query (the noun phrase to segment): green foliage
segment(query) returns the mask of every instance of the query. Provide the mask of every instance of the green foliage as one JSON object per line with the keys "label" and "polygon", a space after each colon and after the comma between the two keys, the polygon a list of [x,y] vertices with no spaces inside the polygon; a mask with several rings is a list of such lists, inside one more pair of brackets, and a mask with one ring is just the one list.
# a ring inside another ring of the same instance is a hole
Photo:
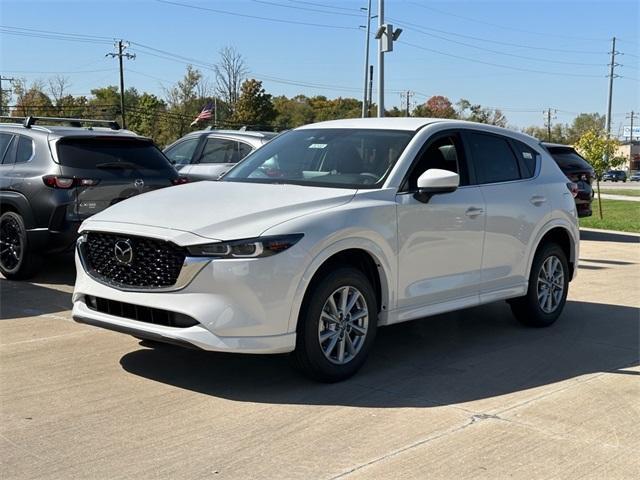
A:
{"label": "green foliage", "polygon": [[238,126],[255,126],[262,129],[268,127],[277,115],[271,100],[271,95],[266,93],[262,86],[262,82],[254,79],[248,79],[242,83],[240,95],[236,104],[235,111],[231,118],[231,122]]}
{"label": "green foliage", "polygon": [[595,172],[597,181],[597,189],[599,212],[600,219],[603,218],[602,202],[601,201],[599,180],[606,171],[621,165],[626,161],[623,157],[616,157],[615,154],[619,143],[616,139],[608,138],[603,131],[597,130],[587,130],[578,140],[575,145],[576,150],[591,164]]}

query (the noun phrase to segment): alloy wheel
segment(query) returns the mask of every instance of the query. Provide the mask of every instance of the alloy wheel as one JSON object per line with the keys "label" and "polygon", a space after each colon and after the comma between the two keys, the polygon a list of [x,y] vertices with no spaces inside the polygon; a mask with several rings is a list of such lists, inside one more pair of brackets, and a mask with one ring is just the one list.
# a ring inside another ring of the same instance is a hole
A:
{"label": "alloy wheel", "polygon": [[358,289],[352,286],[344,286],[336,290],[327,298],[321,312],[318,327],[318,338],[322,352],[331,363],[339,365],[345,365],[355,358],[364,345],[369,325],[369,316],[367,304],[364,296]]}
{"label": "alloy wheel", "polygon": [[544,260],[538,275],[537,290],[538,303],[541,309],[548,314],[553,313],[561,304],[564,292],[564,271],[562,263],[558,257],[552,255]]}
{"label": "alloy wheel", "polygon": [[0,263],[3,268],[10,271],[16,268],[20,261],[23,249],[20,226],[17,220],[11,216],[6,216],[0,223]]}

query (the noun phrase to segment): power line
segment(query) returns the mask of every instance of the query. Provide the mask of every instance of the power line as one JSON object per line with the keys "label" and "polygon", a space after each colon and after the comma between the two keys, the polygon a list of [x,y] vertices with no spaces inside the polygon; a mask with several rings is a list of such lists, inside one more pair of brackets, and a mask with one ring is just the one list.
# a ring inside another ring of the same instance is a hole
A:
{"label": "power line", "polygon": [[270,17],[266,17],[223,10],[200,6],[187,4],[166,0],[155,0],[159,3],[204,11],[208,11],[221,14],[234,16],[244,18],[248,18],[279,23],[326,28],[345,30],[359,30],[358,27],[343,26],[317,23],[296,21]]}
{"label": "power line", "polygon": [[398,41],[400,43],[422,50],[438,54],[471,62],[508,69],[532,73],[568,77],[566,76],[589,78],[602,78],[602,75],[597,75],[581,74],[565,72],[554,72],[524,68],[490,62],[462,56],[425,47],[404,41]]}
{"label": "power line", "polygon": [[422,30],[439,33],[472,40],[513,47],[518,48],[522,48],[545,51],[566,53],[600,55],[606,53],[602,51],[593,51],[553,48],[507,42],[488,39],[480,37],[452,32],[444,30],[431,28],[409,22],[396,18],[389,18],[388,18],[398,24],[411,27]]}
{"label": "power line", "polygon": [[253,2],[261,4],[279,7],[299,10],[308,11],[325,14],[332,15],[336,15],[356,17],[362,18],[362,13],[358,14],[354,13],[339,12],[335,12],[314,8],[305,7],[292,5],[288,5],[276,2],[264,0],[252,0]]}
{"label": "power line", "polygon": [[468,17],[461,15],[448,12],[435,8],[414,2],[409,2],[409,3],[427,10],[433,11],[437,13],[463,19],[465,20],[503,29],[548,37],[554,37],[578,40],[581,41],[603,41],[606,39],[601,39],[578,37],[559,34],[554,34],[546,32],[540,32],[511,27],[506,26]]}
{"label": "power line", "polygon": [[329,8],[338,10],[349,11],[360,11],[357,8],[341,7],[331,5],[327,5],[319,3],[307,1],[297,0],[288,0],[292,3],[299,4],[303,4],[315,6],[320,6],[325,8]]}
{"label": "power line", "polygon": [[[436,34],[430,33],[414,27],[404,27],[408,30],[415,31],[424,35],[443,40],[452,43],[472,48],[489,52],[494,54],[523,59],[541,62],[566,65],[587,66],[604,66],[604,63],[596,63],[574,62],[563,60],[555,60],[537,57],[533,57],[517,54],[495,50],[473,44],[447,38]],[[396,21],[400,22],[402,21],[398,20]]]}

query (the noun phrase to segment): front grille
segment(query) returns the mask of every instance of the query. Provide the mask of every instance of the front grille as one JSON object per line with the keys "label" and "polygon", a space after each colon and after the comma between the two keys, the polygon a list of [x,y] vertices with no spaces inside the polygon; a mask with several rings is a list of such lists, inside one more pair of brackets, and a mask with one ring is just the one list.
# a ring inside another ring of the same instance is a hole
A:
{"label": "front grille", "polygon": [[85,241],[80,244],[80,252],[89,274],[108,284],[118,287],[149,288],[157,288],[170,287],[176,283],[186,256],[186,251],[173,243],[155,239],[98,232],[89,232]]}
{"label": "front grille", "polygon": [[199,324],[196,320],[186,315],[180,313],[122,302],[112,300],[93,296],[85,296],[86,305],[92,310],[102,313],[148,323],[178,328],[187,328]]}

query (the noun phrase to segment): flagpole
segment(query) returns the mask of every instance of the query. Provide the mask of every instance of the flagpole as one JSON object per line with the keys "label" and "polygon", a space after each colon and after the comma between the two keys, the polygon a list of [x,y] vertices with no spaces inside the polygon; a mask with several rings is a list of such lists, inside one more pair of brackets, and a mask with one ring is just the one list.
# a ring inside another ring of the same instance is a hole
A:
{"label": "flagpole", "polygon": [[217,97],[214,97],[214,129],[217,129]]}

